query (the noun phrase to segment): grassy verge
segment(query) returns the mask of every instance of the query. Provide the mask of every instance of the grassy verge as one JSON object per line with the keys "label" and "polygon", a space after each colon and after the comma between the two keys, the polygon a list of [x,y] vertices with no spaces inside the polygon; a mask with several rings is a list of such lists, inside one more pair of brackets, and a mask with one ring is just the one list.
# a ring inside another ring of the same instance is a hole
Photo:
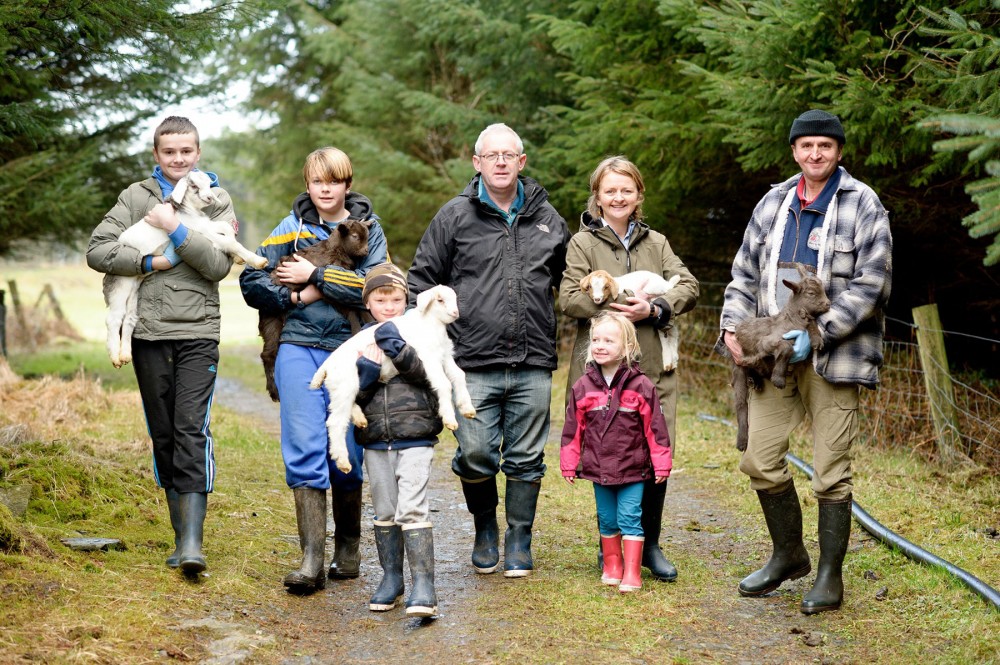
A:
{"label": "grassy verge", "polygon": [[[0,389],[0,431],[12,434],[0,440],[0,490],[27,486],[32,494],[26,518],[18,520],[0,506],[0,662],[145,662],[169,658],[197,660],[208,656],[196,630],[177,630],[178,624],[203,615],[222,597],[231,606],[259,604],[262,585],[272,585],[296,556],[294,542],[279,535],[294,532],[294,517],[284,488],[280,454],[254,423],[217,408],[212,430],[225,445],[216,452],[225,471],[211,500],[211,572],[198,583],[185,583],[161,562],[173,550],[162,497],[149,476],[148,446],[137,395],[125,385],[112,391],[100,368],[107,362],[95,343],[48,354],[39,372],[67,378],[39,378]],[[558,477],[556,444],[547,449],[550,472],[543,486],[537,527],[537,574],[521,583],[495,583],[479,602],[479,614],[497,625],[495,662],[575,662],[595,655],[649,662],[730,662],[725,648],[759,627],[742,612],[733,588],[740,577],[766,560],[766,537],[755,498],[738,470],[730,427],[699,416],[718,407],[686,395],[681,401],[682,432],[675,475],[709,495],[716,511],[731,513],[738,528],[721,528],[711,513],[693,511],[664,529],[668,552],[683,574],[675,585],[646,584],[641,592],[624,597],[598,583],[594,567],[593,495],[585,482],[570,488]],[[845,568],[849,607],[801,624],[827,635],[808,659],[829,662],[999,663],[1000,615],[946,574],[930,570],[876,543],[855,528]],[[860,448],[856,453],[856,497],[879,521],[994,586],[1000,586],[1000,541],[988,532],[1000,526],[1000,486],[996,478],[977,474],[949,475],[911,455]],[[223,349],[222,374],[261,385],[253,347]],[[77,535],[120,537],[126,548],[102,554],[69,551],[59,539]],[[797,477],[811,550],[815,552],[816,511],[805,478]],[[799,625],[796,594],[765,600],[782,621]],[[554,378],[553,431],[561,424],[564,373]],[[253,662],[279,662],[277,645],[259,645]],[[683,544],[685,536],[709,534],[716,544],[696,550]],[[40,358],[14,357],[13,368],[22,374]],[[702,648],[679,650],[676,645],[691,643],[694,634]],[[808,460],[802,440],[794,451]],[[668,490],[667,512],[677,508]]]}
{"label": "grassy verge", "polygon": [[[43,661],[84,659],[93,653],[97,662],[140,662],[179,652],[192,659],[205,655],[196,633],[174,630],[182,617],[196,616],[221,595],[234,604],[259,602],[260,584],[272,584],[295,555],[291,542],[274,534],[292,533],[294,520],[283,489],[280,455],[252,423],[218,409],[213,427],[226,446],[218,451],[220,465],[228,469],[211,501],[213,554],[209,576],[187,585],[161,563],[172,548],[162,497],[149,476],[146,439],[134,390],[110,390],[89,378],[100,373],[86,358],[103,358],[98,354],[51,355],[47,371],[74,378],[26,381],[3,393],[0,426],[26,423],[31,434],[0,446],[0,489],[28,484],[32,498],[26,518],[18,521],[0,507],[0,593],[2,597],[0,654]],[[705,606],[733,604],[733,585],[765,552],[752,561],[726,560],[727,542],[763,551],[766,540],[754,498],[739,473],[728,426],[698,417],[698,404],[682,399],[683,445],[676,470],[698,486],[711,488],[716,501],[746,521],[749,529],[719,534],[718,557],[670,547],[670,527],[664,532],[668,550],[683,574],[676,585],[651,585],[625,599],[597,582],[594,570],[593,495],[583,483],[571,489],[557,476],[555,443],[547,451],[550,463],[537,524],[539,573],[522,584],[497,584],[481,599],[479,612],[498,623],[497,661],[570,662],[578,658],[582,636],[588,636],[588,652],[680,663],[712,661],[717,655],[677,654],[669,646],[686,631],[707,629],[731,635],[734,625],[706,626]],[[833,662],[989,662],[995,658],[999,615],[944,573],[933,572],[863,538],[856,528],[846,570],[851,609],[817,620],[835,642],[827,647]],[[951,478],[911,457],[860,449],[856,485],[868,511],[905,536],[995,585],[1000,575],[996,541],[983,530],[998,523],[1000,487],[990,476]],[[104,553],[72,552],[59,539],[80,534],[121,538],[126,549]],[[226,347],[223,367],[240,368],[247,380],[258,380],[259,367],[244,360],[252,351]],[[806,533],[815,533],[815,512],[806,481],[797,482],[805,503]],[[701,516],[682,528],[712,532],[711,520]],[[561,412],[561,373],[555,380],[554,414]],[[262,645],[256,655],[266,663],[275,645]],[[885,601],[873,599],[881,586],[889,587]],[[32,362],[24,357],[13,364],[18,371]],[[865,581],[865,571],[871,571],[882,581]]]}

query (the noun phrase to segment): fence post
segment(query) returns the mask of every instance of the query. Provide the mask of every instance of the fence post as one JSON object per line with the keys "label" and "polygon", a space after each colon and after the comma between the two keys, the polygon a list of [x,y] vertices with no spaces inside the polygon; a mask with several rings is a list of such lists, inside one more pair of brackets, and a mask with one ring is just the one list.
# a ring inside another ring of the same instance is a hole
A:
{"label": "fence post", "polygon": [[942,460],[946,465],[953,466],[971,461],[964,451],[960,435],[954,399],[953,386],[949,370],[938,309],[936,303],[913,308],[912,313],[916,329],[919,352],[923,371],[924,381],[936,434],[938,450]]}
{"label": "fence post", "polygon": [[8,280],[8,286],[10,290],[15,316],[25,342],[29,349],[34,350],[36,346],[34,336],[31,329],[28,327],[27,320],[21,301],[19,291],[15,280]]}
{"label": "fence post", "polygon": [[5,291],[0,288],[0,356],[5,357],[7,356],[6,338],[6,320]]}

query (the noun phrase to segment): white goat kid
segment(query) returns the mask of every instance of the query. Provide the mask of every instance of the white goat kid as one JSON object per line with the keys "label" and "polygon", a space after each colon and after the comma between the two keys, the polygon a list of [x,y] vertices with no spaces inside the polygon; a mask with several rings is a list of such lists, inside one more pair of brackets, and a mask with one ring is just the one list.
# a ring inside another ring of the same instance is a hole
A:
{"label": "white goat kid", "polygon": [[[439,414],[446,428],[453,431],[458,427],[452,396],[453,391],[459,411],[465,418],[474,418],[476,414],[466,383],[465,375],[453,359],[453,345],[447,334],[446,325],[456,320],[459,315],[456,293],[448,286],[440,285],[418,294],[416,307],[391,320],[398,330],[401,337],[419,356],[431,387],[437,397]],[[355,402],[360,387],[356,364],[359,354],[374,341],[374,332],[380,326],[373,326],[363,330],[345,342],[327,358],[314,375],[309,387],[316,389],[325,386],[329,394],[327,427],[329,438],[329,455],[340,470],[346,473],[351,469],[346,443],[348,423],[352,420],[358,426],[366,426],[367,422]],[[387,381],[399,373],[389,358],[383,358],[380,380]]]}
{"label": "white goat kid", "polygon": [[[209,176],[202,172],[192,171],[177,183],[169,199],[176,209],[180,221],[191,231],[203,234],[215,245],[239,263],[248,263],[256,268],[265,267],[267,260],[246,249],[236,239],[236,233],[229,221],[212,221],[201,211],[216,200]],[[103,292],[108,309],[106,320],[107,330],[107,349],[113,365],[118,368],[132,360],[131,339],[137,320],[137,296],[140,283],[148,273],[134,276],[105,275]],[[141,220],[121,233],[118,243],[137,249],[142,256],[162,254],[170,242],[166,232]]]}
{"label": "white goat kid", "polygon": [[[600,305],[607,301],[614,301],[622,290],[641,291],[652,297],[663,296],[680,281],[680,275],[675,275],[668,280],[651,271],[636,271],[617,277],[612,277],[610,273],[603,270],[596,270],[581,279],[580,288],[591,296],[595,304]],[[679,359],[679,335],[676,326],[671,325],[668,329],[659,331],[662,353],[663,367],[666,372],[676,369]]]}

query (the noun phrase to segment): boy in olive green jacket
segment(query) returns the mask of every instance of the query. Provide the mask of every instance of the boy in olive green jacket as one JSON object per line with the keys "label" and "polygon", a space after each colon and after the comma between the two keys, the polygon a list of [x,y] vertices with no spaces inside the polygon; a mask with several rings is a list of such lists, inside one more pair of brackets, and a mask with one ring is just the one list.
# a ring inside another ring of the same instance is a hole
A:
{"label": "boy in olive green jacket", "polygon": [[[201,152],[197,129],[187,118],[172,116],[165,119],[154,131],[153,155],[157,165],[149,178],[128,186],[92,233],[86,254],[89,267],[109,275],[145,275],[138,292],[138,320],[132,338],[133,363],[153,448],[154,475],[158,486],[165,490],[176,547],[165,563],[194,576],[206,568],[201,544],[208,494],[213,490],[215,471],[213,438],[209,426],[211,405],[219,357],[220,316],[218,282],[231,272],[232,260],[205,237],[189,231],[178,219],[171,204],[165,202],[178,182],[196,167]],[[136,249],[120,244],[117,239],[127,228],[143,219],[168,233],[172,242],[162,256],[142,256]],[[202,211],[213,220],[233,221],[235,216],[229,195],[219,187],[217,177],[209,172],[217,202]]]}

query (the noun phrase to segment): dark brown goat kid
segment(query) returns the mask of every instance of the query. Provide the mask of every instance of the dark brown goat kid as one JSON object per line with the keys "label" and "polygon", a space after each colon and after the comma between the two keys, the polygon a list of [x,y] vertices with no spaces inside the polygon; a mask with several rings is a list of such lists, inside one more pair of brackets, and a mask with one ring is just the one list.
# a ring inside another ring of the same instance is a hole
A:
{"label": "dark brown goat kid", "polygon": [[746,451],[748,440],[748,399],[751,386],[757,392],[762,391],[764,378],[769,378],[776,388],[783,389],[786,383],[785,378],[793,351],[793,341],[782,338],[784,334],[794,330],[807,330],[813,351],[823,347],[821,335],[815,317],[830,310],[830,302],[819,278],[809,273],[802,264],[795,264],[802,279],[798,282],[782,281],[793,292],[782,310],[776,315],[745,320],[736,326],[734,334],[743,351],[743,365],[733,365],[732,376],[735,409],[737,416],[737,450]]}
{"label": "dark brown goat kid", "polygon": [[[328,238],[294,253],[317,266],[333,265],[354,270],[357,261],[368,255],[369,225],[358,220],[347,220],[337,224]],[[279,397],[274,378],[274,370],[281,334],[286,318],[286,314],[270,315],[260,311],[259,317],[258,331],[263,340],[263,347],[260,357],[264,368],[267,391],[273,401],[278,402]],[[335,305],[340,312],[352,323],[352,332],[358,332],[355,328],[360,329],[360,312]],[[292,255],[281,257],[279,264],[291,259]],[[277,276],[272,272],[272,283],[278,284]],[[294,290],[300,290],[303,286],[297,286]]]}

